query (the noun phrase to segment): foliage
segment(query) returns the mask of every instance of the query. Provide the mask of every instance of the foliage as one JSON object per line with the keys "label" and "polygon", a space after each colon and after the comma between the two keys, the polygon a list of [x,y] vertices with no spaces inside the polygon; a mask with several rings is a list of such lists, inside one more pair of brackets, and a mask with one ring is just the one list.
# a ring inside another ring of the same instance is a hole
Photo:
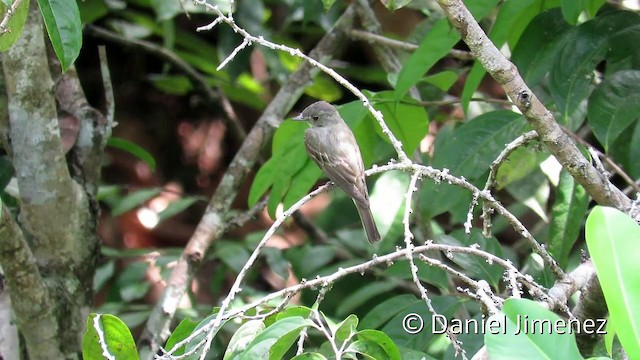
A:
{"label": "foliage", "polygon": [[[492,193],[550,253],[563,271],[570,272],[580,264],[581,252],[587,250],[595,266],[610,316],[606,337],[599,336],[592,352],[580,354],[574,332],[537,334],[522,330],[537,320],[555,323],[564,319],[542,306],[540,294],[521,294],[539,301],[509,297],[520,289],[509,284],[512,268],[476,253],[431,250],[422,254],[433,260],[400,257],[379,264],[374,261],[415,239],[416,247],[425,243],[480,251],[504,260],[545,290],[557,281],[548,265],[526,245],[524,229],[512,229],[510,219],[494,216],[491,229],[481,229],[479,195],[440,177],[419,179],[416,190],[407,172],[387,171],[368,178],[372,208],[384,241],[372,248],[365,241],[351,200],[340,190],[331,193],[329,205],[312,221],[323,231],[322,243],[307,242],[286,248],[266,247],[259,254],[257,267],[244,269],[265,231],[218,239],[208,257],[217,260],[217,272],[210,277],[210,291],[224,299],[229,277],[246,276],[242,296],[233,297],[226,314],[235,311],[233,321],[203,304],[184,311],[163,348],[190,359],[199,358],[205,333],[215,338],[211,354],[227,359],[280,358],[309,359],[351,358],[382,359],[452,359],[455,347],[441,330],[435,313],[449,320],[496,321],[504,332],[460,331],[461,349],[473,355],[484,345],[491,358],[549,358],[620,357],[612,350],[622,348],[630,358],[640,358],[640,300],[637,263],[638,225],[623,212],[599,206],[589,210],[590,196],[567,171],[560,167],[539,139],[522,144],[496,171],[494,162],[508,144],[532,128],[520,112],[504,105],[504,95],[482,85],[487,71],[479,61],[451,60],[453,52],[462,48],[459,33],[430,1],[381,1],[388,10],[412,11],[425,15],[408,39],[417,39],[414,52],[399,55],[403,66],[397,71],[349,63],[338,71],[357,84],[410,157]],[[530,0],[512,1],[483,0],[465,2],[497,48],[506,49],[524,80],[569,134],[600,150],[636,182],[640,174],[640,88],[640,14],[599,1]],[[65,71],[73,64],[82,47],[82,24],[104,24],[126,38],[154,42],[192,67],[210,88],[218,90],[235,105],[261,112],[266,109],[270,87],[280,86],[302,62],[292,54],[263,47],[236,50],[244,39],[222,23],[215,28],[216,43],[182,27],[183,11],[211,22],[214,16],[201,5],[159,0],[92,1],[38,1],[51,43]],[[116,271],[115,258],[134,259],[148,250],[103,249],[108,259],[95,275],[95,290],[109,288],[105,303],[96,311],[120,315],[90,315],[83,343],[83,357],[100,359],[105,349],[132,359],[138,357],[130,329],[147,321],[149,306],[130,303],[144,298],[150,287],[145,277],[151,264],[134,260]],[[328,0],[235,2],[211,0],[224,14],[232,13],[237,24],[250,33],[294,48],[307,48],[334,23],[350,2]],[[269,216],[276,220],[279,207],[288,209],[317,186],[325,176],[306,154],[302,143],[306,124],[284,121],[274,134],[269,153],[252,181],[247,200],[249,209],[265,198]],[[359,142],[367,169],[395,163],[398,153],[378,122],[361,101],[321,73],[304,92],[312,98],[334,101]],[[98,198],[115,218],[139,208],[163,192],[159,187],[124,191],[124,187],[104,185]],[[167,94],[185,96],[201,91],[196,79],[169,65],[161,71],[146,75],[151,85]],[[305,285],[307,280],[337,274],[330,282],[289,293],[266,289],[260,275],[267,272],[279,281]],[[155,172],[156,160],[151,153],[130,142],[113,137],[108,145],[132,153]],[[165,280],[182,252],[178,249],[162,249],[153,265]],[[25,20],[28,1],[23,5],[9,23],[14,33],[0,35],[0,50],[10,47]],[[159,222],[183,212],[198,200],[188,195],[157,214]],[[479,290],[471,288],[467,280],[485,284],[498,309],[491,316]],[[252,54],[262,58],[269,80],[259,80],[251,74]],[[0,186],[4,189],[13,173],[11,165],[0,160]],[[354,273],[345,270],[370,261],[374,264]],[[497,181],[485,188],[492,169]],[[217,68],[230,55],[235,56],[225,68]],[[431,152],[423,147],[432,134]],[[447,106],[459,107],[457,119]],[[288,304],[295,293],[300,306]],[[272,13],[272,8],[285,9],[285,15]]]}

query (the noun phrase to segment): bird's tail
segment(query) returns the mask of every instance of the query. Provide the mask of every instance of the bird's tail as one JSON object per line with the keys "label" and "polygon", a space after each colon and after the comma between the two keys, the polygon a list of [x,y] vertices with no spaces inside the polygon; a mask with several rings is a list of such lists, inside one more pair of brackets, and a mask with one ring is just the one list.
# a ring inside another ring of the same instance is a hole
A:
{"label": "bird's tail", "polygon": [[365,207],[360,205],[356,203],[356,206],[369,242],[373,244],[381,239],[380,235],[378,231],[369,206]]}

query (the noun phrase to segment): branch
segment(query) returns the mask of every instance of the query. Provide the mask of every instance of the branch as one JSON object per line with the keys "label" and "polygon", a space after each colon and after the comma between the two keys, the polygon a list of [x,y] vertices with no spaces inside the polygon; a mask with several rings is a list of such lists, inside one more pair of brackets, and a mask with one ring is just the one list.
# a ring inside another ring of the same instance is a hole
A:
{"label": "branch", "polygon": [[16,11],[18,7],[19,7],[23,0],[13,0],[13,2],[6,12],[0,23],[0,35],[4,34],[11,31],[11,30],[7,28],[8,24],[9,21],[11,17]]}
{"label": "branch", "polygon": [[63,151],[58,123],[55,100],[51,90],[53,86],[48,64],[41,16],[38,6],[31,6],[25,27],[21,37],[7,52],[3,53],[2,61],[6,82],[10,123],[9,132],[12,146],[13,160],[21,198],[21,223],[30,236],[33,236],[32,251],[40,264],[46,264],[51,272],[66,271],[70,268],[69,257],[74,256],[79,244],[74,236],[77,230],[84,226],[83,221],[76,212],[76,207],[86,201],[83,191],[71,177],[67,165]]}
{"label": "branch", "polygon": [[[225,232],[228,225],[224,218],[237,194],[240,185],[256,162],[264,145],[270,140],[275,130],[302,94],[305,86],[319,70],[306,60],[284,83],[250,132],[232,161],[210,201],[207,209],[170,276],[163,294],[153,310],[141,338],[141,343],[153,349],[152,354],[158,349],[160,343],[164,343],[169,333],[169,325],[180,301],[190,283],[192,276],[200,265],[210,245]],[[310,54],[315,58],[327,61],[337,53],[347,39],[344,31],[352,26],[354,12],[352,8],[348,8],[332,28],[321,40]]]}
{"label": "branch", "polygon": [[582,185],[592,198],[602,205],[614,207],[626,213],[631,207],[631,200],[617,188],[602,174],[598,172],[582,154],[575,144],[556,122],[552,114],[526,85],[515,66],[505,58],[485,34],[461,0],[438,0],[439,4],[448,18],[457,30],[474,55],[492,77],[500,84],[513,102],[517,106],[551,152],[576,180]]}
{"label": "branch", "polygon": [[0,256],[0,260],[11,299],[12,307],[16,315],[15,319],[25,342],[31,358],[35,359],[56,358],[61,359],[65,357],[59,351],[58,335],[59,330],[53,311],[54,306],[35,259],[23,234],[13,218],[13,216],[4,205],[0,205]]}

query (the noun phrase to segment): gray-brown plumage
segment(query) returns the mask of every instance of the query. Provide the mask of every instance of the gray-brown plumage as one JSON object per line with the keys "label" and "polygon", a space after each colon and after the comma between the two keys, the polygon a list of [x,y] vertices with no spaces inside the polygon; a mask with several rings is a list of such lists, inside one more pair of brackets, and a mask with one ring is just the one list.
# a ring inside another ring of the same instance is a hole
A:
{"label": "gray-brown plumage", "polygon": [[305,133],[305,147],[310,156],[333,182],[341,188],[353,199],[359,214],[369,242],[373,243],[381,239],[371,212],[368,192],[365,180],[364,166],[360,150],[352,132],[334,107],[327,102],[319,101],[309,106],[298,116],[292,119],[308,121],[311,126]]}

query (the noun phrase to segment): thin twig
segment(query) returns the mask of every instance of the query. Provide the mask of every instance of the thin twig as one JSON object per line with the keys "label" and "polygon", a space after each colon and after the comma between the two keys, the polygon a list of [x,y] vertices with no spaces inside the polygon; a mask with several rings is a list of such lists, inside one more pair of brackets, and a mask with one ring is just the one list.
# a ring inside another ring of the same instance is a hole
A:
{"label": "thin twig", "polygon": [[10,19],[15,13],[22,2],[24,0],[13,0],[13,2],[9,8],[7,10],[1,22],[0,23],[0,34],[4,34],[10,31],[12,31],[11,30],[7,28],[8,23]]}

